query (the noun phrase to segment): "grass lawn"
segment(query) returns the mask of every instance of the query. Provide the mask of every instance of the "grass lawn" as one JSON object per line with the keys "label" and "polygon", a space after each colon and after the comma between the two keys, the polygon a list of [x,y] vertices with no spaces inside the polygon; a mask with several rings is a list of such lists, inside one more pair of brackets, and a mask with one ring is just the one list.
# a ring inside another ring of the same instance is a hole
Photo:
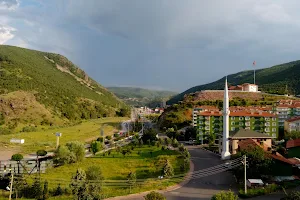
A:
{"label": "grass lawn", "polygon": [[[61,132],[62,136],[60,139],[60,144],[63,144],[69,141],[76,141],[76,140],[84,142],[94,139],[100,136],[100,127],[104,124],[108,125],[104,127],[104,135],[112,135],[114,129],[118,129],[120,122],[125,120],[128,118],[114,118],[110,117],[112,118],[107,118],[91,120],[83,122],[77,125],[69,127],[56,128],[52,128],[35,132],[22,132],[14,134],[6,135],[0,135],[0,150],[13,149],[17,149],[17,151],[23,153],[21,154],[33,153],[40,149],[44,149],[48,151],[54,149],[56,145],[56,141],[55,132]],[[25,139],[25,143],[21,145],[22,144],[11,144],[10,141],[11,138]]]}
{"label": "grass lawn", "polygon": [[288,157],[291,158],[295,157],[300,158],[300,147],[292,147],[294,148],[289,148],[288,151]]}
{"label": "grass lawn", "polygon": [[[145,145],[141,147],[135,147],[131,154],[126,155],[125,157],[120,153],[113,150],[110,155],[102,156],[104,155],[97,155],[91,158],[87,158],[80,163],[73,164],[62,166],[55,168],[48,169],[46,173],[41,175],[43,180],[48,180],[49,184],[49,188],[56,188],[60,183],[62,188],[68,188],[72,177],[78,168],[81,168],[85,170],[90,166],[96,165],[100,166],[105,180],[103,184],[103,194],[107,197],[125,195],[131,193],[136,193],[149,190],[166,188],[168,186],[181,182],[184,174],[180,169],[180,164],[183,163],[183,159],[178,151],[166,150],[162,151],[160,147]],[[179,177],[170,179],[157,180],[157,176],[161,175],[161,170],[163,166],[163,161],[166,157],[169,160],[174,169],[175,175],[183,175]],[[142,181],[137,180],[136,186],[130,189],[126,180],[128,175],[131,171],[136,172],[137,179]],[[151,157],[150,151],[153,152]],[[140,180],[142,179],[148,179],[146,180]]]}

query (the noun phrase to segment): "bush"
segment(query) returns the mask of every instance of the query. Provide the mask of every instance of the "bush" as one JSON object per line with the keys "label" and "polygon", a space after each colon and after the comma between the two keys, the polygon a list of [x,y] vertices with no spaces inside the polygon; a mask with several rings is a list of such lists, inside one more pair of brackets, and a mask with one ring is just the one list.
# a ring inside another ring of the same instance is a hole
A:
{"label": "bush", "polygon": [[84,159],[85,155],[85,148],[83,144],[77,141],[73,141],[75,142],[68,142],[66,145],[70,151],[70,152],[74,153],[74,154],[76,158],[76,162],[81,161]]}
{"label": "bush", "polygon": [[268,194],[274,192],[280,188],[275,184],[271,184],[269,185],[264,187],[258,188],[252,188],[247,190],[247,194],[244,193],[244,190],[240,190],[239,193],[239,197],[244,198],[246,198],[258,196]]}
{"label": "bush", "polygon": [[0,127],[0,135],[5,135],[12,134],[12,130],[9,129],[4,127]]}
{"label": "bush", "polygon": [[175,149],[176,148],[179,146],[179,142],[175,139],[173,139],[172,141],[172,145]]}
{"label": "bush", "polygon": [[161,194],[157,192],[153,191],[149,193],[143,198],[146,200],[166,200],[166,198]]}
{"label": "bush", "polygon": [[103,137],[99,137],[98,136],[97,141],[102,142],[104,141]]}
{"label": "bush", "polygon": [[120,137],[121,136],[117,133],[116,132],[113,136],[116,138]]}
{"label": "bush", "polygon": [[43,150],[39,150],[36,152],[37,156],[43,156],[47,155],[47,151]]}
{"label": "bush", "polygon": [[11,160],[16,161],[21,161],[23,159],[23,155],[21,154],[14,154],[13,156],[12,154]]}
{"label": "bush", "polygon": [[113,138],[109,135],[107,136],[106,137],[107,140],[111,140]]}
{"label": "bush", "polygon": [[72,152],[65,146],[59,146],[59,147],[55,152],[54,163],[61,165],[72,163],[76,162],[76,158],[73,152]]}
{"label": "bush", "polygon": [[33,126],[27,126],[23,127],[21,131],[24,132],[33,132],[37,130],[37,128]]}
{"label": "bush", "polygon": [[98,141],[93,141],[91,144],[91,150],[94,155],[102,149],[102,143],[101,143]]}
{"label": "bush", "polygon": [[300,200],[300,192],[299,191],[297,192],[298,191],[294,191],[288,194],[287,195],[286,197],[280,199],[283,200]]}
{"label": "bush", "polygon": [[174,175],[174,171],[172,166],[169,161],[170,160],[166,160],[163,168],[163,176],[167,178],[169,178],[173,176]]}
{"label": "bush", "polygon": [[60,185],[59,183],[57,187],[54,191],[53,194],[53,196],[59,196],[64,194],[63,190]]}
{"label": "bush", "polygon": [[214,195],[211,199],[212,200],[238,200],[238,196],[237,195],[236,196],[234,192],[230,191],[224,192],[226,191],[221,191],[223,192],[220,192]]}

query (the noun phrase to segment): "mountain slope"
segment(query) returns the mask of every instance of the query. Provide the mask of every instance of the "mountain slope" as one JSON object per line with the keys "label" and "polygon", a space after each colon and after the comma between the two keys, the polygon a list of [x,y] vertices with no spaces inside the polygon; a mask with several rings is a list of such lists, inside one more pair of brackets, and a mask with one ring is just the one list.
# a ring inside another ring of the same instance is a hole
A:
{"label": "mountain slope", "polygon": [[[68,120],[72,120],[87,119],[106,116],[113,116],[122,108],[128,107],[110,92],[88,76],[85,72],[71,62],[65,57],[58,54],[48,53],[11,46],[0,45],[0,111],[5,117],[9,118],[15,116],[15,120],[24,123],[29,123],[29,120],[18,118],[18,115],[13,115],[15,111],[12,107],[21,107],[17,104],[22,104],[22,98],[16,98],[19,95],[23,96],[23,100],[29,98],[33,102],[37,102],[47,109],[51,115],[48,121],[57,117]],[[1,104],[8,104],[13,110],[9,111],[4,109],[5,106],[1,106]],[[26,107],[25,104],[21,110],[25,111],[31,109],[32,106]],[[14,96],[18,101],[10,101],[10,96]],[[4,102],[3,98],[7,99]]]}
{"label": "mountain slope", "polygon": [[[167,91],[150,90],[148,89],[129,87],[108,87],[108,90],[112,91],[114,94],[123,100],[127,103],[132,105],[135,106],[143,106],[147,105],[148,106],[153,103],[158,104],[163,100],[169,99],[172,96],[176,94],[175,92]],[[153,104],[152,107],[154,106]]]}
{"label": "mountain slope", "polygon": [[[292,94],[300,94],[300,79],[299,75],[300,71],[300,60],[275,66],[268,68],[256,70],[256,84],[258,84],[260,90],[264,92],[278,94],[283,94],[287,93]],[[173,104],[184,99],[184,95],[195,92],[203,90],[212,90],[223,89],[224,85],[225,77],[211,83],[197,86],[191,88],[175,96],[166,103]],[[229,85],[236,85],[246,83],[253,83],[253,71],[247,70],[249,71],[244,71],[234,74],[228,75],[228,81]]]}

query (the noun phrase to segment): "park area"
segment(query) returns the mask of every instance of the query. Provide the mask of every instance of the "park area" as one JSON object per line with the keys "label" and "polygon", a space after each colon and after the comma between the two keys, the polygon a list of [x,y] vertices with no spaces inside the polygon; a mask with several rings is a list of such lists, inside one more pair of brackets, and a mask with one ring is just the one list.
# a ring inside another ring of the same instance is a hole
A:
{"label": "park area", "polygon": [[[189,167],[182,167],[184,164],[184,156],[179,151],[166,149],[166,146],[157,145],[135,145],[131,144],[118,149],[113,149],[106,153],[100,152],[93,157],[87,158],[80,162],[60,166],[47,169],[46,173],[41,175],[41,182],[47,180],[49,189],[49,191],[56,191],[59,186],[63,192],[55,197],[51,197],[50,199],[72,199],[70,187],[71,181],[79,168],[85,171],[87,171],[89,167],[94,166],[100,167],[103,178],[102,181],[96,184],[101,185],[101,196],[105,198],[116,196],[120,196],[135,193],[158,189],[163,189],[169,186],[173,185],[182,181]],[[172,166],[173,174],[170,178],[165,177],[161,179],[157,178],[163,175],[163,172],[166,161]],[[35,175],[27,176],[25,177],[28,183],[33,183],[37,174]],[[132,172],[135,174],[135,178],[134,183],[127,180]],[[126,154],[123,152],[126,148]]]}
{"label": "park area", "polygon": [[[33,132],[21,132],[14,134],[4,135],[0,135],[0,160],[10,159],[11,155],[15,153],[20,153],[25,154],[34,153],[38,150],[43,149],[47,151],[51,151],[55,149],[56,145],[56,140],[55,133],[58,132],[62,133],[62,137],[60,139],[60,144],[64,144],[70,141],[76,141],[89,142],[95,139],[100,136],[100,129],[103,125],[104,135],[112,135],[114,130],[119,129],[120,123],[128,118],[105,118],[86,121],[73,126],[65,127],[51,127],[47,129]],[[24,144],[13,144],[9,142],[13,138],[22,139],[26,140]]]}

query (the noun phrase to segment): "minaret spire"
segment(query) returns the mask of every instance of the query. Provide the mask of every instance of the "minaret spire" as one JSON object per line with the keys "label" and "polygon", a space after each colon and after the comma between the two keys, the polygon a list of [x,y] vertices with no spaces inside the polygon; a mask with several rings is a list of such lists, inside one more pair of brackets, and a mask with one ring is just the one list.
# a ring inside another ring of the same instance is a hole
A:
{"label": "minaret spire", "polygon": [[222,149],[222,153],[221,155],[223,160],[228,159],[230,158],[229,143],[229,116],[230,112],[229,107],[229,101],[228,88],[227,81],[227,77],[226,75],[225,84],[224,92],[223,109],[223,134]]}

